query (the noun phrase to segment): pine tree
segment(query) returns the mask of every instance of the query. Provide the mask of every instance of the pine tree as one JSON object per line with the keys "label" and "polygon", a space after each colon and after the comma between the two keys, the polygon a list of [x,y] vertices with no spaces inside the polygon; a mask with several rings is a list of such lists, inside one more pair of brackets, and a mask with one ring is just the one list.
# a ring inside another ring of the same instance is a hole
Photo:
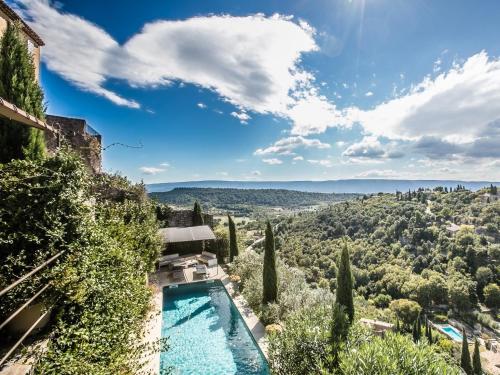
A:
{"label": "pine tree", "polygon": [[236,227],[234,222],[230,215],[228,215],[229,236],[230,252],[230,262],[233,262],[234,257],[238,257],[239,253],[237,241]]}
{"label": "pine tree", "polygon": [[265,244],[264,242],[265,249],[264,254],[263,277],[263,304],[267,304],[272,302],[276,302],[278,298],[277,291],[278,293],[278,277],[276,267],[276,261],[275,248],[274,235],[271,226],[270,222],[268,220],[265,233]]}
{"label": "pine tree", "polygon": [[[0,97],[15,105],[19,108],[40,119],[44,119],[43,93],[36,79],[32,56],[29,52],[24,38],[20,33],[20,25],[9,22],[0,42]],[[21,159],[25,158],[36,159],[44,158],[45,152],[45,141],[43,131],[0,117],[0,163],[5,163],[15,159]]]}
{"label": "pine tree", "polygon": [[342,250],[340,264],[338,268],[337,280],[336,303],[344,307],[350,323],[352,323],[354,318],[353,288],[352,278],[350,266],[349,252],[348,250],[347,241],[344,240],[344,244]]}
{"label": "pine tree", "polygon": [[461,366],[464,371],[467,375],[469,375],[473,374],[472,370],[471,361],[466,334],[465,329],[462,331],[463,339],[462,343],[461,362]]}
{"label": "pine tree", "polygon": [[482,370],[480,355],[479,348],[479,343],[477,339],[475,339],[474,352],[473,350],[472,362],[473,374],[476,375],[480,375],[483,373]]}
{"label": "pine tree", "polygon": [[199,204],[196,200],[194,204],[192,220],[193,226],[199,226],[204,224],[204,222],[200,204]]}

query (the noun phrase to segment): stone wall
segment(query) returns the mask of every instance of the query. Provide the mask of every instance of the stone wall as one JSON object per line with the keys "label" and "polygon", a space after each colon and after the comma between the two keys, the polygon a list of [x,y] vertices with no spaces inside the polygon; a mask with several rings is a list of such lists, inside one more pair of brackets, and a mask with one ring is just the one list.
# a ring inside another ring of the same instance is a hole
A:
{"label": "stone wall", "polygon": [[[188,227],[193,226],[192,218],[193,212],[192,210],[176,210],[171,213],[168,218],[168,227]],[[208,225],[213,229],[214,223],[213,216],[208,214],[203,213],[204,225]]]}
{"label": "stone wall", "polygon": [[102,154],[101,143],[101,134],[90,134],[86,121],[83,119],[71,118],[51,115],[47,115],[46,120],[49,125],[59,130],[59,134],[46,131],[45,134],[47,149],[49,153],[54,153],[60,148],[66,145],[77,152],[81,157],[92,173],[101,173]]}

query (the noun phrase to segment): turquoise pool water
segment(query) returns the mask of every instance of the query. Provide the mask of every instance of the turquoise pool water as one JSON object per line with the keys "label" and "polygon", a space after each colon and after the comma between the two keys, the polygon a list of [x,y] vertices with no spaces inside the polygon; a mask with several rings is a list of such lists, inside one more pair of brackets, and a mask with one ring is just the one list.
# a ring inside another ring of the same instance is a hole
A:
{"label": "turquoise pool water", "polygon": [[169,337],[169,350],[160,354],[161,368],[168,366],[173,367],[173,374],[199,374],[203,375],[220,374],[236,374],[240,375],[261,374],[269,374],[268,366],[266,361],[234,304],[219,279],[212,282],[202,282],[180,285],[176,288],[163,288],[162,337]]}
{"label": "turquoise pool water", "polygon": [[441,330],[454,340],[457,341],[462,341],[463,338],[461,334],[458,330],[453,327],[449,325],[445,326],[443,326],[442,325]]}

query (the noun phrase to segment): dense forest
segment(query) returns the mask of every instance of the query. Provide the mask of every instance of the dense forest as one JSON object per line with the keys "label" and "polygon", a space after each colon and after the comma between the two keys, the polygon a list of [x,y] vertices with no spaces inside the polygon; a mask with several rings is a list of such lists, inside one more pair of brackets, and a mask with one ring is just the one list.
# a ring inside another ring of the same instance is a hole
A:
{"label": "dense forest", "polygon": [[276,207],[284,207],[291,208],[317,205],[323,203],[330,203],[352,198],[358,196],[354,194],[316,193],[289,190],[263,189],[233,189],[211,188],[177,188],[167,192],[158,192],[150,193],[151,197],[159,202],[181,206],[191,206],[195,201],[199,201],[205,208],[232,209],[239,205],[271,206]]}
{"label": "dense forest", "polygon": [[452,191],[442,188],[393,194],[382,194],[339,203],[315,212],[300,213],[278,226],[277,247],[280,255],[289,265],[301,268],[305,271],[307,280],[313,285],[328,286],[335,291],[340,242],[347,235],[351,240],[351,257],[357,293],[374,302],[377,307],[388,307],[392,300],[407,299],[416,301],[424,308],[447,305],[451,311],[464,315],[468,314],[479,302],[493,308],[499,307],[500,245],[500,202],[495,195],[489,194],[491,188],[472,193],[460,186]]}

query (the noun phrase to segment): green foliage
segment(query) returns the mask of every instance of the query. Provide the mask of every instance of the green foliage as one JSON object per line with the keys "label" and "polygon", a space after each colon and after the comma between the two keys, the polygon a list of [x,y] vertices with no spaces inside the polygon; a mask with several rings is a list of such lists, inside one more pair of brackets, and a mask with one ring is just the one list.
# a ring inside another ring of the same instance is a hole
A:
{"label": "green foliage", "polygon": [[[9,305],[1,303],[5,313],[16,308],[43,285],[51,283],[50,292],[41,299],[48,306],[53,306],[53,326],[46,352],[37,364],[35,372],[46,374],[134,374],[140,372],[142,359],[147,350],[155,348],[143,343],[143,326],[150,308],[151,292],[145,282],[147,272],[151,270],[160,249],[154,206],[147,200],[142,200],[146,193],[136,194],[138,188],[120,179],[112,184],[129,190],[118,197],[133,197],[133,199],[109,199],[107,192],[98,193],[103,182],[102,176],[96,180],[87,175],[85,167],[77,157],[63,154],[40,161],[16,161],[0,166],[0,233],[2,265],[1,274],[3,286],[57,252],[64,250],[64,255],[48,270],[8,294]],[[117,180],[108,175],[109,180]]]}
{"label": "green foliage", "polygon": [[230,251],[229,249],[230,256],[230,262],[233,262],[234,258],[238,256],[239,254],[237,239],[236,228],[235,224],[233,220],[229,214],[228,216],[229,238]]}
{"label": "green foliage", "polygon": [[[0,96],[30,114],[43,120],[44,114],[43,93],[36,80],[34,64],[26,43],[20,31],[20,25],[9,22],[0,42]],[[0,163],[6,163],[14,159],[21,159],[26,158],[39,159],[45,156],[45,143],[43,131],[20,124],[2,117],[0,121]]]}
{"label": "green foliage", "polygon": [[347,246],[347,242],[345,240],[341,255],[340,263],[338,268],[337,281],[336,299],[336,303],[344,307],[350,323],[352,323],[354,318],[353,287],[352,282],[352,278],[350,266],[349,251]]}
{"label": "green foliage", "polygon": [[471,363],[471,359],[468,346],[467,338],[465,330],[463,330],[462,333],[463,338],[462,343],[462,348],[460,361],[460,365],[464,372],[468,375],[472,375],[473,371]]}
{"label": "green foliage", "polygon": [[483,374],[482,370],[480,354],[479,347],[479,343],[477,339],[475,339],[474,348],[472,359],[472,373],[475,375],[481,375]]}
{"label": "green foliage", "polygon": [[398,299],[400,300],[395,300],[390,303],[390,308],[396,315],[404,325],[407,328],[415,322],[421,311],[421,307],[417,302],[405,299]]}
{"label": "green foliage", "polygon": [[263,304],[274,302],[278,301],[278,276],[276,266],[276,260],[274,236],[270,222],[267,222],[265,236],[263,272]]}
{"label": "green foliage", "polygon": [[193,210],[192,219],[193,226],[199,226],[204,224],[203,216],[200,204],[199,204],[197,200],[194,204]]}
{"label": "green foliage", "polygon": [[389,333],[385,338],[375,337],[370,341],[362,343],[360,346],[344,352],[341,354],[340,365],[341,374],[374,375],[439,375],[460,374],[460,370],[456,367],[447,363],[444,357],[435,351],[433,347],[424,342],[415,344],[406,336]]}
{"label": "green foliage", "polygon": [[483,289],[485,303],[488,307],[495,308],[499,308],[500,306],[500,287],[496,284],[491,283],[493,284],[489,284]]}
{"label": "green foliage", "polygon": [[223,226],[218,226],[213,230],[216,239],[212,241],[207,241],[205,248],[208,251],[213,253],[217,255],[218,263],[223,264],[225,260],[224,260],[229,254],[229,241],[227,231]]}
{"label": "green foliage", "polygon": [[330,323],[326,317],[331,316],[331,307],[322,305],[320,306],[305,306],[293,313],[285,320],[284,324],[285,328],[283,332],[274,334],[269,337],[269,361],[273,374],[282,375],[297,375],[316,374],[320,373],[321,365],[327,361],[330,351],[330,341],[329,337]]}

